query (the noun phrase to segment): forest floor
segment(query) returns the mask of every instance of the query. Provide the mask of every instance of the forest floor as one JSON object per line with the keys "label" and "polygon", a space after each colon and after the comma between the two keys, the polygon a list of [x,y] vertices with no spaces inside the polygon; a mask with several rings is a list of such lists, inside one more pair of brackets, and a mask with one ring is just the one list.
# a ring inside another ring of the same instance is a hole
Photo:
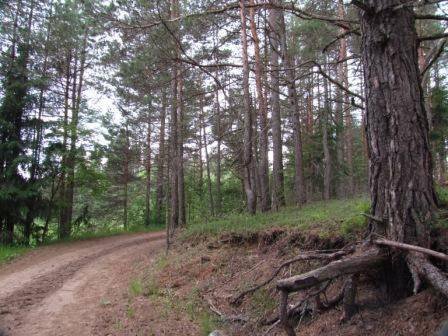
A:
{"label": "forest floor", "polygon": [[130,279],[141,267],[146,268],[154,259],[155,255],[163,251],[165,233],[149,233],[117,236],[83,241],[56,244],[36,249],[0,267],[0,328],[9,336],[30,335],[107,335],[98,325],[99,319],[103,312],[102,308],[111,304],[108,296],[117,297],[127,291]]}
{"label": "forest floor", "polygon": [[[64,243],[41,247],[0,266],[0,327],[10,336],[32,335],[47,336],[90,335],[139,336],[159,336],[166,335],[207,336],[212,330],[221,329],[228,335],[284,335],[278,325],[266,325],[277,313],[279,300],[274,281],[265,287],[245,297],[239,306],[230,304],[232,298],[246,289],[267,279],[279,264],[305,251],[338,249],[360,239],[364,228],[360,214],[364,206],[364,200],[355,200],[325,204],[311,204],[301,208],[287,208],[282,213],[256,216],[258,226],[252,226],[253,217],[238,215],[199,227],[193,227],[179,234],[168,255],[165,250],[164,233],[144,233]],[[357,296],[358,312],[349,323],[340,324],[341,311],[339,307],[326,311],[313,311],[311,301],[308,312],[300,318],[299,335],[314,336],[355,336],[362,335],[385,336],[433,336],[448,317],[448,301],[428,288],[416,295],[390,303],[381,285],[381,274],[373,270],[360,278]],[[307,271],[318,266],[319,262],[301,262],[283,270],[279,278]],[[448,245],[448,228],[442,226],[436,233],[437,249],[446,253]],[[341,289],[342,281],[334,281],[326,292],[331,298]],[[298,293],[291,298],[292,302],[300,301],[307,293]],[[446,270],[448,265],[439,265]]]}

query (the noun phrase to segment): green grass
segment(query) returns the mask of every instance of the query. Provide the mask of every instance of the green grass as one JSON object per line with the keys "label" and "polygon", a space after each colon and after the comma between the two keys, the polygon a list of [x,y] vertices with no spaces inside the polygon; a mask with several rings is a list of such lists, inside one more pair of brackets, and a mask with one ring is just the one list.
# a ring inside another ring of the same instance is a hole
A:
{"label": "green grass", "polygon": [[254,232],[273,227],[278,227],[297,228],[305,230],[309,230],[316,229],[321,235],[330,235],[334,233],[346,234],[350,234],[364,228],[366,220],[360,213],[369,213],[369,202],[366,196],[351,199],[313,202],[302,207],[287,207],[278,212],[274,212],[258,214],[251,216],[247,214],[236,214],[206,222],[191,223],[182,235],[182,239],[188,239],[200,236],[214,236],[226,233],[247,233]]}
{"label": "green grass", "polygon": [[0,264],[7,262],[31,250],[32,249],[31,247],[17,246],[0,246]]}
{"label": "green grass", "polygon": [[143,286],[140,280],[138,279],[134,279],[130,282],[129,287],[129,291],[130,297],[135,297],[140,296],[143,292]]}
{"label": "green grass", "polygon": [[[126,230],[113,228],[108,230],[95,231],[91,232],[84,232],[72,235],[71,237],[63,240],[58,239],[47,241],[38,246],[42,246],[68,242],[85,240],[120,235],[136,233],[151,232],[159,231],[164,228],[161,226],[153,226],[149,227],[141,226],[134,226]],[[0,264],[7,262],[37,247],[37,246],[0,246]]]}

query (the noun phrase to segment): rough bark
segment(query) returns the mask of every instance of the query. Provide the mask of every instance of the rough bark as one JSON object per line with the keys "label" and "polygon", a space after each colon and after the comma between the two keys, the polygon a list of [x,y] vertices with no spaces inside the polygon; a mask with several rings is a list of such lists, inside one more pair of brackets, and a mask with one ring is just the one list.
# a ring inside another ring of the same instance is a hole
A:
{"label": "rough bark", "polygon": [[448,297],[448,279],[445,273],[441,271],[430,262],[425,255],[415,252],[411,252],[407,257],[408,264],[410,265],[411,269],[413,269],[422,277],[427,281],[436,289],[441,293]]}
{"label": "rough bark", "polygon": [[433,182],[431,158],[428,136],[428,127],[420,78],[417,52],[418,42],[415,26],[413,11],[410,7],[390,9],[402,3],[398,0],[370,0],[365,3],[371,10],[361,12],[362,38],[362,59],[364,67],[366,102],[366,116],[370,174],[369,181],[372,209],[372,215],[384,221],[369,221],[372,231],[397,241],[429,247],[429,222],[436,204]]}

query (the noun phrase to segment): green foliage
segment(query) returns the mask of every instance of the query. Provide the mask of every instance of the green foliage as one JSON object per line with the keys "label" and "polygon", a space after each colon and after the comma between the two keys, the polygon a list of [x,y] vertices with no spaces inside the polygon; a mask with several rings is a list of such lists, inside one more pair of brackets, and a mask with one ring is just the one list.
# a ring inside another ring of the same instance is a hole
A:
{"label": "green foliage", "polygon": [[130,282],[129,287],[129,293],[131,297],[135,297],[139,296],[144,292],[142,282],[138,279],[134,279]]}
{"label": "green foliage", "polygon": [[0,264],[7,262],[17,257],[22,255],[27,252],[31,250],[31,248],[30,247],[18,246],[0,246]]}
{"label": "green foliage", "polygon": [[247,214],[239,214],[229,215],[221,219],[217,219],[207,222],[192,222],[182,234],[182,239],[189,239],[201,235],[207,235],[212,236],[230,232],[243,233],[254,232],[272,227],[286,227],[297,228],[307,230],[315,229],[319,233],[323,235],[336,234],[349,234],[364,227],[365,220],[361,213],[368,211],[370,205],[366,197],[353,198],[355,199],[323,201],[315,202],[306,205],[300,208],[296,207],[287,207],[278,212],[272,212],[251,216]]}
{"label": "green foliage", "polygon": [[448,188],[442,186],[436,185],[435,190],[436,188],[436,193],[439,204],[442,207],[448,207]]}

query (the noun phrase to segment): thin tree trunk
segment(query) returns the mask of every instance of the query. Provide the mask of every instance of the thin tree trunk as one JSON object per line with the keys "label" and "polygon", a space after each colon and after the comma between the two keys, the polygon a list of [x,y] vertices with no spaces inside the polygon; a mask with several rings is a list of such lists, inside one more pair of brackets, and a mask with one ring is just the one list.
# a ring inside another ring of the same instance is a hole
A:
{"label": "thin tree trunk", "polygon": [[179,126],[178,133],[179,146],[178,149],[179,152],[178,157],[179,162],[178,179],[178,186],[179,208],[179,226],[184,227],[186,224],[186,206],[185,193],[184,170],[184,142],[185,124],[183,106],[183,81],[182,77],[179,77],[178,82],[178,100],[177,104],[178,110],[178,128]]}
{"label": "thin tree trunk", "polygon": [[[199,184],[197,188],[199,194],[202,194],[203,190],[204,182],[204,170],[203,155],[202,150],[203,152],[204,146],[202,132],[202,117],[199,117],[198,124],[199,131],[199,135],[197,139],[198,145],[198,157],[199,179]],[[201,96],[200,108],[202,113],[203,98]]]}
{"label": "thin tree trunk", "polygon": [[221,118],[221,110],[218,91],[216,91],[216,102],[217,120],[216,124],[217,128],[217,148],[216,171],[216,212],[218,215],[221,214],[222,208],[221,177],[222,173],[222,141]]}
{"label": "thin tree trunk", "polygon": [[75,61],[74,74],[73,90],[72,117],[70,129],[71,134],[70,139],[70,148],[67,167],[68,178],[67,185],[67,215],[68,235],[70,235],[73,212],[74,198],[75,175],[76,157],[77,153],[78,128],[82,91],[84,78],[84,74],[87,50],[88,29],[85,28],[81,53],[78,84],[76,86],[76,73],[77,69]]}
{"label": "thin tree trunk", "polygon": [[67,148],[68,138],[68,121],[69,99],[70,88],[71,74],[70,67],[71,69],[72,52],[71,50],[67,51],[66,64],[66,76],[65,80],[64,101],[63,133],[63,142],[62,147],[63,149],[61,163],[61,171],[60,182],[59,199],[60,203],[59,216],[59,224],[58,233],[59,239],[67,238],[66,207],[66,193],[67,183],[66,179],[67,169],[68,152]]}
{"label": "thin tree trunk", "polygon": [[130,152],[130,148],[129,133],[127,121],[126,122],[124,133],[125,139],[124,157],[123,164],[123,226],[126,231],[128,228],[128,187],[130,175],[129,170]]}
{"label": "thin tree trunk", "polygon": [[[342,114],[345,121],[345,125],[343,133],[343,139],[344,137],[346,155],[347,175],[347,191],[348,195],[353,195],[355,191],[354,169],[353,164],[353,122],[351,112],[351,108],[350,99],[347,92],[342,92],[343,100],[342,108],[343,108]],[[340,74],[339,81],[347,88],[349,88],[348,71],[348,66],[346,61],[339,64]],[[347,58],[347,41],[346,37],[340,38],[339,61],[341,61]],[[345,19],[345,13],[343,0],[338,0],[338,14],[341,19]],[[345,34],[347,30],[345,28],[341,28],[341,34]]]}
{"label": "thin tree trunk", "polygon": [[[285,205],[284,186],[283,160],[282,145],[281,120],[280,101],[279,90],[280,92],[279,77],[279,73],[280,69],[279,64],[280,47],[281,43],[280,35],[281,29],[281,11],[277,8],[270,8],[268,20],[269,28],[269,41],[271,46],[270,57],[271,80],[270,85],[271,93],[270,97],[271,115],[271,122],[273,149],[273,170],[272,193],[272,205],[273,209],[279,209],[280,207]],[[277,5],[279,4],[279,0],[271,0],[272,4]]]}
{"label": "thin tree trunk", "polygon": [[167,105],[165,88],[162,91],[162,108],[160,112],[160,119],[159,142],[159,149],[157,167],[157,185],[156,208],[156,223],[160,224],[165,221],[165,217],[163,213],[163,206],[165,194],[164,185],[164,179],[165,159],[166,161],[165,152],[165,139],[166,107]]}
{"label": "thin tree trunk", "polygon": [[205,123],[204,118],[204,103],[202,98],[201,101],[201,106],[200,125],[201,133],[203,136],[203,141],[205,153],[206,164],[207,178],[207,182],[209,197],[210,207],[210,211],[212,216],[215,216],[215,211],[213,195],[212,189],[211,174],[210,163],[208,151],[208,144],[206,136]]}
{"label": "thin tree trunk", "polygon": [[329,85],[328,80],[324,77],[324,91],[325,107],[322,113],[321,121],[322,123],[322,140],[324,159],[324,171],[323,192],[323,196],[324,200],[329,200],[331,195],[331,156],[329,146],[328,122],[328,118],[331,114],[331,108],[329,90]]}
{"label": "thin tree trunk", "polygon": [[[178,80],[180,79],[179,66],[178,62],[174,60],[172,67],[172,77],[171,81],[172,95],[171,114],[170,118],[171,122],[170,129],[171,153],[170,157],[171,161],[171,169],[170,173],[171,181],[171,205],[170,210],[169,235],[170,237],[179,224],[179,196],[178,192],[179,164],[178,127]],[[171,19],[176,19],[179,15],[179,4],[178,0],[171,0]],[[179,51],[175,41],[173,41],[176,56],[179,56]]]}
{"label": "thin tree trunk", "polygon": [[248,54],[247,47],[248,49],[247,36],[245,0],[240,0],[241,34],[243,66],[243,84],[244,106],[244,128],[243,151],[244,186],[248,210],[250,214],[255,214],[256,210],[256,197],[254,191],[252,168],[253,166],[253,150],[252,152],[253,140],[252,118],[249,85],[249,73]]}
{"label": "thin tree trunk", "polygon": [[145,226],[149,226],[151,222],[151,212],[150,208],[151,196],[151,119],[148,113],[147,127],[146,150],[147,148],[146,159],[146,183],[145,206]]}
{"label": "thin tree trunk", "polygon": [[300,110],[297,96],[294,63],[287,44],[286,29],[285,21],[283,12],[281,10],[280,15],[280,38],[282,49],[282,53],[287,84],[288,94],[288,102],[289,104],[293,122],[293,128],[295,167],[295,177],[294,181],[295,191],[295,200],[296,204],[302,204],[306,202],[306,193],[303,169],[303,148],[301,130]]}
{"label": "thin tree trunk", "polygon": [[[259,38],[258,36],[255,18],[255,7],[250,7],[250,24],[252,37],[254,42],[255,60],[255,75],[258,104],[259,124],[259,165],[258,169],[260,184],[259,193],[261,197],[261,202],[260,207],[262,212],[270,211],[271,204],[269,186],[269,180],[268,141],[268,128],[267,105],[263,89],[263,67],[260,52]],[[250,6],[254,6],[254,0],[249,1]]]}

